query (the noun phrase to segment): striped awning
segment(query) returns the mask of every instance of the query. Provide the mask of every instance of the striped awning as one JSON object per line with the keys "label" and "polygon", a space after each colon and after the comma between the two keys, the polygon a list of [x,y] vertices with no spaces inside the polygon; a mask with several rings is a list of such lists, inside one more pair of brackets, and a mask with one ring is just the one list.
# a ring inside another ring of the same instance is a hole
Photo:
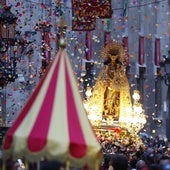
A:
{"label": "striped awning", "polygon": [[96,138],[83,106],[82,99],[78,89],[78,85],[71,66],[69,59],[65,50],[64,49],[60,49],[55,59],[44,76],[43,77],[36,88],[23,109],[13,124],[7,132],[3,144],[3,155],[5,159],[12,157],[15,159],[23,157],[29,161],[34,161],[39,160],[43,157],[49,160],[55,160],[63,162],[70,161],[70,165],[76,167],[82,167],[85,165],[93,166],[95,161],[99,158],[101,147]]}

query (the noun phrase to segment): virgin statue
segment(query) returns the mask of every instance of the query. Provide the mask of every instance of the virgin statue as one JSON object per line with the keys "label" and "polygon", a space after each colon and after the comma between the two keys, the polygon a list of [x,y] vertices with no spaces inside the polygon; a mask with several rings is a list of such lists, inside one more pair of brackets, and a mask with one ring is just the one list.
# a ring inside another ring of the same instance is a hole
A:
{"label": "virgin statue", "polygon": [[92,124],[95,126],[108,125],[113,125],[118,124],[122,126],[126,126],[124,124],[125,119],[124,118],[128,116],[128,108],[131,108],[131,99],[129,85],[128,80],[126,74],[126,69],[127,57],[126,52],[122,45],[116,42],[112,42],[111,44],[106,45],[103,49],[101,53],[101,56],[103,60],[104,65],[98,76],[97,80],[92,91],[92,95],[89,99],[85,101],[85,106],[89,119],[92,120]]}

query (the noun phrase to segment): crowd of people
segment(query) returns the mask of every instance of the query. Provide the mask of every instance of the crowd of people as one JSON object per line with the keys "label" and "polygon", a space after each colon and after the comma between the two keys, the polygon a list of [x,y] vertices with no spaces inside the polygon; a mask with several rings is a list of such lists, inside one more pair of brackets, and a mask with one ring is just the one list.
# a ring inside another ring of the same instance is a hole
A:
{"label": "crowd of people", "polygon": [[[142,137],[143,145],[140,149],[136,150],[127,150],[128,146],[126,148],[122,149],[122,147],[117,146],[110,143],[107,143],[103,149],[103,158],[101,162],[100,169],[101,170],[170,170],[170,142],[166,141],[160,137],[158,136],[153,138],[149,137]],[[55,170],[64,170],[65,168],[64,164],[61,164],[57,162],[41,162],[40,166],[40,170],[48,170],[46,169]],[[15,162],[15,169],[20,170],[22,169],[17,162],[16,164]],[[29,166],[32,170],[37,169],[33,166]],[[110,151],[111,152],[106,152],[106,148]],[[10,167],[6,168],[10,170]],[[1,153],[1,157],[2,159],[2,155]]]}
{"label": "crowd of people", "polygon": [[[108,153],[104,153],[103,162],[101,168],[103,170],[170,170],[170,143],[157,136],[158,137],[152,138],[146,137],[142,139],[143,141],[144,147],[136,151],[132,150],[134,151],[129,152],[125,149],[123,150],[119,147],[118,147],[112,151],[114,152]],[[115,146],[112,147],[115,148]]]}

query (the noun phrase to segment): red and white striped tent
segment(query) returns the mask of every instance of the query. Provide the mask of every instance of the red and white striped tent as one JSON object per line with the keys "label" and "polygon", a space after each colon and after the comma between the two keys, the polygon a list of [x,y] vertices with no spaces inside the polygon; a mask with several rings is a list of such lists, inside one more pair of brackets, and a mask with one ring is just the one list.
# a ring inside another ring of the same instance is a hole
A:
{"label": "red and white striped tent", "polygon": [[24,158],[29,161],[38,161],[43,157],[49,160],[56,160],[62,162],[70,161],[70,166],[77,167],[82,167],[86,165],[93,167],[95,160],[98,160],[101,155],[101,147],[97,140],[92,128],[91,124],[90,124],[83,106],[82,99],[79,92],[77,84],[67,53],[64,49],[60,49],[55,59],[29,99],[25,106],[13,124],[7,132],[3,144],[3,158],[6,159],[12,157],[13,159]]}

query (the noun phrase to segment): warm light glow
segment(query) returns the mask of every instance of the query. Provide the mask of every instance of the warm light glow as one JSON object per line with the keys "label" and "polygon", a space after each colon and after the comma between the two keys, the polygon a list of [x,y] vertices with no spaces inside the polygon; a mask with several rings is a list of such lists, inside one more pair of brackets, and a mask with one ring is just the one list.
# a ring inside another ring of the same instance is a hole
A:
{"label": "warm light glow", "polygon": [[128,113],[132,112],[132,108],[130,106],[126,108],[126,112]]}
{"label": "warm light glow", "polygon": [[142,105],[139,101],[140,98],[139,91],[135,90],[133,96],[132,94],[133,101],[134,99],[133,104],[133,105],[130,109],[129,105],[126,110],[126,116],[122,117],[121,118],[119,121],[120,125],[123,127],[127,128],[129,132],[135,133],[136,134],[143,128],[145,123],[146,123],[146,117],[144,113],[144,111],[142,107]]}
{"label": "warm light glow", "polygon": [[132,96],[135,101],[138,101],[140,98],[139,91],[135,90],[134,89],[134,94]]}
{"label": "warm light glow", "polygon": [[91,106],[89,104],[87,100],[85,103],[84,101],[84,107],[87,113],[89,119],[93,126],[99,126],[101,123],[102,119],[102,115],[98,106],[94,104]]}
{"label": "warm light glow", "polygon": [[88,98],[92,95],[91,88],[92,87],[87,87],[87,89],[85,93],[86,97]]}
{"label": "warm light glow", "polygon": [[138,106],[134,105],[133,109],[136,114],[139,114],[143,112],[143,110],[141,106],[142,105],[136,105]]}
{"label": "warm light glow", "polygon": [[[145,123],[146,123],[146,117],[143,110],[142,105],[139,101],[140,97],[139,92],[136,90],[135,89],[133,96],[133,106],[130,102],[129,104],[129,100],[127,97],[121,100],[125,100],[123,101],[125,102],[121,103],[121,107],[120,111],[122,112],[119,117],[118,124],[119,127],[125,128],[130,132],[136,134],[143,128]],[[94,100],[88,100],[84,101],[84,105],[85,109],[87,112],[88,117],[93,126],[98,127],[105,125],[108,126],[113,126],[114,124],[114,120],[113,116],[110,115],[106,117],[103,117],[103,104],[104,100],[100,100],[100,97],[98,98],[95,97]],[[87,92],[87,97],[89,97],[92,95],[91,88],[88,88],[86,92]],[[96,94],[100,95],[101,87],[99,90]],[[125,95],[124,93],[124,96],[127,96],[127,94]]]}

